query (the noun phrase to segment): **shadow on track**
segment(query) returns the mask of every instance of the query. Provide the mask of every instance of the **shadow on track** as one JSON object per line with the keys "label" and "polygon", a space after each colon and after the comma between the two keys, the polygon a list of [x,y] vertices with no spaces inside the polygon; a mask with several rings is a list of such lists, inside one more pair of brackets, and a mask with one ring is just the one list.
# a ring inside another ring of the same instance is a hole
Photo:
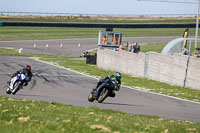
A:
{"label": "shadow on track", "polygon": [[16,96],[29,97],[48,97],[50,96],[41,95],[37,95],[25,94],[15,94]]}
{"label": "shadow on track", "polygon": [[141,105],[136,105],[130,104],[118,103],[114,103],[104,102],[101,104],[108,104],[115,105],[119,106],[117,105],[122,106],[143,106]]}
{"label": "shadow on track", "polygon": [[29,89],[31,90],[35,87],[36,83],[37,83],[35,79],[33,79],[31,85]]}

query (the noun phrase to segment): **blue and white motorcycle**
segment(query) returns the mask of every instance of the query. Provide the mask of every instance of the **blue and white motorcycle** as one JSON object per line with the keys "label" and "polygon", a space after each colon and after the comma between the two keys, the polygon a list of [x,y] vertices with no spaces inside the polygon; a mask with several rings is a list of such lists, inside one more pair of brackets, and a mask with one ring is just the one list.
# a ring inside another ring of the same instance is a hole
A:
{"label": "blue and white motorcycle", "polygon": [[22,74],[24,73],[20,73],[18,74],[12,78],[10,80],[7,90],[6,89],[7,94],[13,94],[13,95],[17,93],[20,89],[23,89],[23,84],[26,79],[26,75]]}

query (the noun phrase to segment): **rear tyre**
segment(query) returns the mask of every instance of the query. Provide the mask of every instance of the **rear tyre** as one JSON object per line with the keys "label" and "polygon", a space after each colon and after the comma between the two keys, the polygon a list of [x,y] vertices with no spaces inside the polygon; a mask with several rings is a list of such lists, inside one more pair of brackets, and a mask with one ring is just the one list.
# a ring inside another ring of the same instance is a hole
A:
{"label": "rear tyre", "polygon": [[104,87],[100,93],[99,97],[98,98],[98,102],[101,103],[106,99],[109,93],[109,90],[105,88]]}

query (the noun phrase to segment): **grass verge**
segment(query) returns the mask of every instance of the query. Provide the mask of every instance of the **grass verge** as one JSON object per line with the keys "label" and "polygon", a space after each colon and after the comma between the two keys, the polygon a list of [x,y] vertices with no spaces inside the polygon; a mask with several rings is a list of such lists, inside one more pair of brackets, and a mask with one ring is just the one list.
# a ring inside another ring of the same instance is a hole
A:
{"label": "grass verge", "polygon": [[[156,43],[152,44],[147,44],[139,46],[141,47],[141,52],[145,52],[144,53],[151,51],[157,52],[161,53],[163,48],[165,47],[167,43]],[[191,44],[191,50],[190,51],[193,56],[195,52],[195,44],[193,41]],[[189,50],[189,42],[187,45],[187,49]]]}
{"label": "grass verge", "polygon": [[76,133],[95,133],[93,132],[102,133],[106,132],[111,133],[140,133],[145,132],[154,133],[158,133],[162,132],[166,133],[170,132],[177,133],[196,132],[200,132],[200,123],[186,122],[177,121],[164,119],[159,117],[143,115],[132,115],[116,111],[107,110],[103,110],[98,108],[86,108],[76,107],[69,105],[65,105],[57,103],[39,102],[33,100],[29,101],[24,99],[15,99],[3,97],[0,97],[0,129],[2,133],[9,133],[13,132],[18,133],[26,133],[43,132],[53,133],[57,132]]}

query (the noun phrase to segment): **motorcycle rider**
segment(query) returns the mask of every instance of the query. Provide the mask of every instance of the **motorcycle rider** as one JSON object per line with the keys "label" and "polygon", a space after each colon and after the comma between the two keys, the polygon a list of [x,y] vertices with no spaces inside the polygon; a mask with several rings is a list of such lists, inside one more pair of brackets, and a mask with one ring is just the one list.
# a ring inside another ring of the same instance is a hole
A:
{"label": "motorcycle rider", "polygon": [[111,94],[110,95],[111,97],[115,97],[115,90],[118,91],[120,90],[121,80],[122,75],[121,74],[120,72],[116,72],[115,75],[109,75],[104,78],[101,78],[97,84],[97,85],[94,89],[94,96],[97,96],[99,89],[100,89],[99,86],[108,79],[112,79],[110,80],[114,81],[114,87]]}
{"label": "motorcycle rider", "polygon": [[[28,82],[30,82],[32,77],[31,66],[30,65],[26,65],[26,67],[25,67],[21,70],[18,71],[12,75],[11,79],[17,75],[18,74],[22,73],[26,76],[26,80],[24,82],[24,86],[27,86],[28,84]],[[10,80],[6,83],[10,84]]]}

